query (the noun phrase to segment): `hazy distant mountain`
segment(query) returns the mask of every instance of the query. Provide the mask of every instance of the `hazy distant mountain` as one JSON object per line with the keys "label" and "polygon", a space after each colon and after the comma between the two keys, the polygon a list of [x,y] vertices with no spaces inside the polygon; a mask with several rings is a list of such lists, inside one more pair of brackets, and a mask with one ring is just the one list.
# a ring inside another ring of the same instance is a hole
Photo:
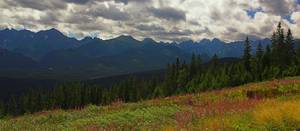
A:
{"label": "hazy distant mountain", "polygon": [[[244,41],[239,41],[228,43],[226,43],[218,39],[208,40],[209,39],[204,39],[198,42],[188,41],[183,42],[178,45],[179,47],[187,52],[193,52],[197,54],[204,54],[209,56],[213,56],[215,54],[222,58],[223,57],[241,57],[243,53],[244,45]],[[263,46],[264,47],[269,44],[271,44],[271,40],[269,39],[264,39],[260,40],[253,40],[251,44],[252,44],[252,49],[254,54],[255,53],[255,49],[260,42]]]}
{"label": "hazy distant mountain", "polygon": [[121,36],[114,39],[104,41],[104,40],[97,39],[89,40],[91,42],[85,44],[80,47],[72,49],[63,50],[55,51],[49,53],[40,59],[40,63],[45,67],[54,71],[63,72],[77,72],[77,74],[84,74],[84,72],[88,73],[91,77],[104,76],[114,74],[120,74],[160,69],[164,68],[167,64],[175,61],[177,57],[186,60],[190,59],[190,54],[185,52],[178,47],[173,45],[165,44],[159,44],[152,40],[147,39],[143,41],[139,41],[129,36]]}
{"label": "hazy distant mountain", "polygon": [[40,31],[36,33],[26,30],[20,30],[20,31],[12,29],[7,29],[0,31],[0,48],[8,49],[8,50],[23,54],[23,55],[31,57],[35,59],[38,59],[44,55],[52,51],[56,50],[74,48],[80,46],[80,42],[78,40],[64,36],[62,33],[55,29],[46,30],[44,31]]}
{"label": "hazy distant mountain", "polygon": [[[103,40],[96,38],[87,37],[81,40],[67,37],[57,30],[53,29],[37,32],[37,33],[26,30],[12,30],[6,29],[0,31],[0,48],[5,49],[6,55],[1,62],[6,60],[5,64],[0,65],[0,69],[17,66],[25,70],[21,65],[25,65],[24,67],[30,67],[33,69],[39,66],[39,74],[46,74],[50,73],[53,77],[57,76],[83,77],[85,78],[106,76],[160,69],[165,68],[166,64],[174,62],[177,57],[186,61],[188,61],[192,53],[201,54],[204,60],[208,60],[208,58],[216,54],[221,58],[229,57],[234,58],[241,57],[244,47],[244,42],[241,41],[226,43],[218,39],[208,40],[209,39],[204,39],[198,42],[190,41],[186,41],[179,43],[171,43],[157,42],[150,38],[147,38],[142,41],[137,40],[130,36],[120,36],[116,38],[108,40]],[[270,39],[265,39],[261,40],[256,40],[252,42],[253,52],[260,41],[265,46],[270,43]],[[35,73],[27,72],[29,74],[33,74]]]}

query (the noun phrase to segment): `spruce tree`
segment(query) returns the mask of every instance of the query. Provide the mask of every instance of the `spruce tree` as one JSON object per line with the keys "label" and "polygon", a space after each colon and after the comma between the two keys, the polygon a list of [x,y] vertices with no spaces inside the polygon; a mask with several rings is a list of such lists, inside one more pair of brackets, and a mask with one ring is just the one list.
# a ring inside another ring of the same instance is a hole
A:
{"label": "spruce tree", "polygon": [[[211,68],[216,69],[219,63],[219,59],[217,55],[218,54],[214,54],[214,56],[212,58],[210,63],[211,63],[210,67],[211,65]],[[215,71],[215,70],[214,69],[214,71]]]}
{"label": "spruce tree", "polygon": [[296,52],[296,64],[298,68],[297,67],[298,72],[297,70],[297,75],[299,75],[300,73],[300,42],[299,42]]}
{"label": "spruce tree", "polygon": [[263,56],[262,62],[263,64],[263,68],[266,68],[271,66],[271,60],[272,54],[271,53],[271,49],[269,45],[267,45],[265,51],[264,55]]}
{"label": "spruce tree", "polygon": [[197,59],[194,53],[193,52],[192,57],[189,70],[189,77],[192,78],[197,72]]}
{"label": "spruce tree", "polygon": [[264,54],[264,52],[261,42],[260,42],[257,47],[256,50],[256,58],[260,61],[262,58]]}
{"label": "spruce tree", "polygon": [[264,51],[262,47],[262,45],[263,44],[259,43],[256,49],[256,58],[254,62],[254,66],[256,71],[255,72],[256,80],[260,80],[262,79],[263,65],[263,59]]}
{"label": "spruce tree", "polygon": [[286,64],[286,60],[285,56],[287,52],[287,48],[285,42],[284,30],[281,25],[281,22],[279,22],[277,29],[276,38],[277,36],[277,55],[276,57],[278,58],[277,65],[279,65],[279,68],[282,69],[284,68]]}
{"label": "spruce tree", "polygon": [[201,55],[198,55],[196,59],[197,60],[196,63],[197,73],[201,73],[202,69],[202,62]]}
{"label": "spruce tree", "polygon": [[286,62],[286,64],[290,65],[296,61],[295,58],[295,56],[296,52],[295,54],[294,43],[294,39],[292,33],[290,29],[288,29],[287,35],[285,40],[286,48],[286,54],[284,54],[284,58]]}
{"label": "spruce tree", "polygon": [[249,38],[247,37],[245,41],[244,48],[243,61],[245,69],[249,72],[251,72],[251,46]]}

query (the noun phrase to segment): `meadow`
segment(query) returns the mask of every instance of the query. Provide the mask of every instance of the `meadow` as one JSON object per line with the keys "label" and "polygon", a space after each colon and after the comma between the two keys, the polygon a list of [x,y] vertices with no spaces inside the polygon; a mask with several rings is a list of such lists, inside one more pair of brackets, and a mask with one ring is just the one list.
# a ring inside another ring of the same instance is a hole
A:
{"label": "meadow", "polygon": [[92,131],[101,130],[164,130],[168,131],[185,130],[233,130],[242,131],[249,130],[253,131],[270,130],[300,130],[300,77],[290,77],[279,80],[275,80],[257,83],[251,83],[237,87],[233,87],[193,94],[161,98],[133,103],[124,103],[121,101],[117,101],[108,106],[100,106],[90,105],[82,109],[72,110],[63,110],[59,109],[50,111],[45,111],[32,114],[28,114],[18,117],[7,117],[0,120],[0,130],[6,131],[15,130],[84,130]]}

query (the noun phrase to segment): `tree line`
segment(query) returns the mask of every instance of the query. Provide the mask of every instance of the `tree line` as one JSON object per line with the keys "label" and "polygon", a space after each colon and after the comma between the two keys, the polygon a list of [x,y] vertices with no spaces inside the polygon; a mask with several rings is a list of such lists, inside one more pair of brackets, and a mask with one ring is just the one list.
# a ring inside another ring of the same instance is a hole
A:
{"label": "tree line", "polygon": [[294,38],[289,28],[286,33],[279,22],[276,30],[271,37],[272,44],[264,47],[260,43],[256,48],[256,54],[251,54],[252,47],[251,42],[247,36],[244,46],[244,53],[242,59],[226,62],[219,59],[215,54],[207,64],[203,62],[200,55],[193,54],[189,64],[177,58],[175,63],[167,65],[165,76],[164,80],[155,79],[145,80],[131,77],[121,82],[115,84],[111,87],[101,87],[97,85],[93,85],[79,82],[66,83],[49,90],[32,90],[27,92],[20,96],[12,96],[7,102],[0,102],[0,117],[20,115],[27,113],[32,113],[45,110],[58,109],[80,109],[90,104],[99,105],[107,105],[116,101],[131,102],[135,102],[143,100],[182,94],[189,93],[193,93],[239,85],[247,83],[298,75],[300,74],[300,47],[296,47]]}

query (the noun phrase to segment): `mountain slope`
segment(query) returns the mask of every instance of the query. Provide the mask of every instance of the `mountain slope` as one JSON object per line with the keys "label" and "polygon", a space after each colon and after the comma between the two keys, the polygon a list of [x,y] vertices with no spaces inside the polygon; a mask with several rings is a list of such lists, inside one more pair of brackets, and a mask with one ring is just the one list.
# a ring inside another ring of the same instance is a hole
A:
{"label": "mountain slope", "polygon": [[11,52],[5,49],[0,49],[0,70],[3,69],[30,69],[37,68],[39,64],[30,58],[22,55],[22,54]]}
{"label": "mountain slope", "polygon": [[130,37],[126,36],[122,36],[112,40],[105,41],[97,39],[93,40],[89,43],[87,43],[79,48],[55,51],[49,53],[40,59],[40,63],[46,68],[50,68],[57,72],[67,72],[67,74],[88,76],[89,78],[96,77],[102,77],[111,75],[126,74],[134,72],[141,72],[145,71],[161,69],[165,68],[168,63],[173,63],[177,57],[184,60],[189,60],[191,54],[185,52],[176,46],[159,44],[153,41],[152,42],[138,41]]}
{"label": "mountain slope", "polygon": [[40,130],[182,130],[200,130],[204,129],[211,130],[290,130],[296,130],[300,128],[300,94],[300,77],[294,77],[281,80],[277,80],[250,84],[239,87],[208,92],[181,96],[176,96],[133,103],[123,103],[120,101],[114,103],[109,106],[89,106],[84,109],[78,110],[70,110],[66,111],[60,110],[47,111],[15,118],[0,119],[0,130],[20,130],[24,129],[33,130],[39,129]]}
{"label": "mountain slope", "polygon": [[64,36],[62,33],[55,29],[53,29],[42,31],[37,32],[37,33],[26,30],[22,30],[18,31],[13,29],[6,29],[0,31],[0,47],[12,51],[23,54],[23,55],[31,57],[35,59],[38,59],[44,55],[52,51],[63,49],[75,48],[76,47],[80,46],[80,42],[78,40]]}

